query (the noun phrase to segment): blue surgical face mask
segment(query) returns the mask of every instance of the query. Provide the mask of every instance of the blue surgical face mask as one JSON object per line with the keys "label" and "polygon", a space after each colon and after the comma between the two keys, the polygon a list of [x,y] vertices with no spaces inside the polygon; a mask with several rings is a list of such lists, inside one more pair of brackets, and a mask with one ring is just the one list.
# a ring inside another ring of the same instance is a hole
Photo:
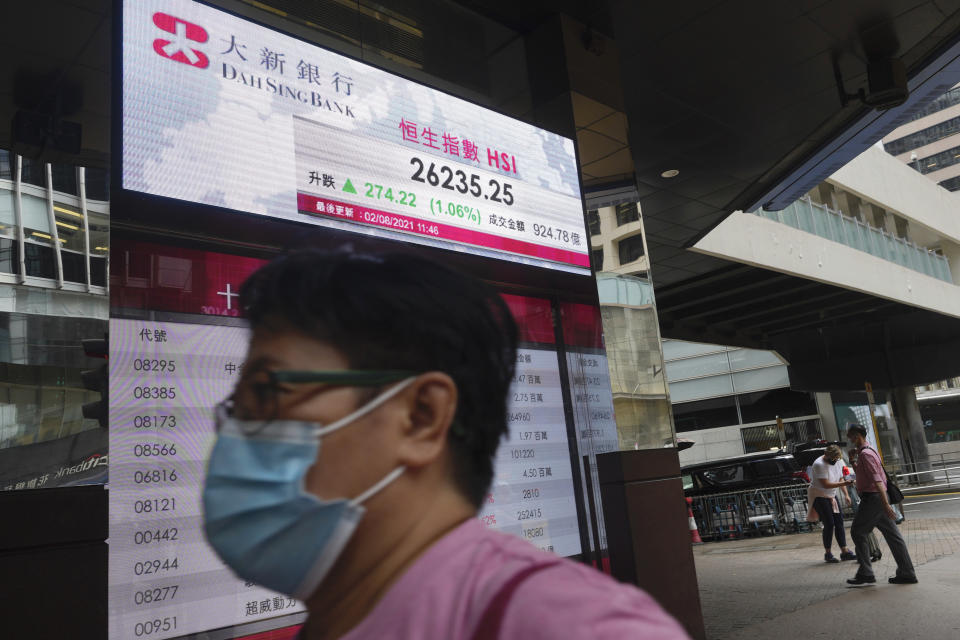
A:
{"label": "blue surgical face mask", "polygon": [[384,403],[412,382],[412,377],[392,387],[352,413],[330,425],[295,420],[241,421],[231,416],[222,404],[217,410],[218,436],[209,461],[203,494],[204,524],[207,540],[221,558],[240,578],[300,599],[309,597],[325,577],[349,541],[365,511],[362,503],[404,473],[403,466],[395,469],[363,494],[352,499],[322,500],[304,490],[304,477],[317,458],[322,437],[355,421]]}

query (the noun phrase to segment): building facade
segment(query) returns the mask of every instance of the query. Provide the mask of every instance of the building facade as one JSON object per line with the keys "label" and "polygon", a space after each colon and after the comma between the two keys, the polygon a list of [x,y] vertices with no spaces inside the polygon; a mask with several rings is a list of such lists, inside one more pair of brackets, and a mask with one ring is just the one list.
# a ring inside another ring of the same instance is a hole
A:
{"label": "building facade", "polygon": [[896,128],[883,138],[883,149],[949,191],[960,191],[960,85],[957,85],[916,112],[909,121]]}
{"label": "building facade", "polygon": [[108,313],[109,209],[107,171],[40,162],[0,149],[0,488],[17,489],[67,485],[97,477],[98,458],[106,456],[106,435],[95,420],[83,418],[81,405],[98,400],[99,394],[85,389],[80,373],[99,364],[84,355],[80,340],[106,336]]}
{"label": "building facade", "polygon": [[675,446],[675,438],[663,362],[663,356],[653,290],[649,280],[649,269],[640,207],[635,201],[588,210],[588,224],[591,237],[592,261],[596,276],[620,449],[643,449]]}

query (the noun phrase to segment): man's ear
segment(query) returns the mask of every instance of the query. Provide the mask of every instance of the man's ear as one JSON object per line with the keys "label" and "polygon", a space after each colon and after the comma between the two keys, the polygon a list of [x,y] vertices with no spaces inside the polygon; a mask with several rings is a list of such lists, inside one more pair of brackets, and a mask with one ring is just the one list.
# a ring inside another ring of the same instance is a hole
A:
{"label": "man's ear", "polygon": [[457,409],[458,392],[454,380],[446,373],[435,371],[420,375],[402,395],[406,400],[404,426],[398,451],[399,462],[409,468],[415,468],[427,466],[440,458],[446,445],[447,437]]}

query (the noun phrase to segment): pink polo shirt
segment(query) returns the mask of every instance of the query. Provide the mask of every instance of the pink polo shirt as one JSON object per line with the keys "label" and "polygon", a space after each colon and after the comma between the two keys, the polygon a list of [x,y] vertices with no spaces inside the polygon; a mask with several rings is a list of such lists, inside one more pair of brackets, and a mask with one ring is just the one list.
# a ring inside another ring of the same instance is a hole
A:
{"label": "pink polo shirt", "polygon": [[855,482],[856,488],[859,493],[877,493],[876,483],[880,481],[885,489],[887,483],[881,460],[878,453],[872,448],[866,446],[858,450],[857,462],[854,466],[856,475]]}
{"label": "pink polo shirt", "polygon": [[[470,519],[443,537],[422,555],[388,591],[367,617],[341,640],[474,640],[483,615],[499,617],[499,640],[545,640],[588,638],[594,640],[636,638],[663,640],[689,640],[685,630],[647,594],[633,586],[620,583],[592,568],[541,551],[519,538],[487,529],[477,519]],[[525,574],[507,598],[495,598],[517,574]],[[506,605],[490,607],[495,599],[504,601]]]}

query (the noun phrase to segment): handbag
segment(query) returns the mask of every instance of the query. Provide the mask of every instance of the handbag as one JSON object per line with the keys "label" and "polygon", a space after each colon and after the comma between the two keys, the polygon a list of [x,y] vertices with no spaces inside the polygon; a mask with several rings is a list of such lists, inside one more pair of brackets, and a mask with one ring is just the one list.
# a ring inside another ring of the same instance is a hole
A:
{"label": "handbag", "polygon": [[893,476],[888,471],[884,470],[887,482],[886,487],[887,491],[888,501],[891,505],[902,503],[904,499],[904,495],[898,486]]}
{"label": "handbag", "polygon": [[[884,468],[884,472],[886,479],[886,490],[889,504],[893,505],[901,503],[904,499],[904,495],[898,486],[893,476]],[[868,446],[864,448],[870,449],[877,453],[872,447]]]}

